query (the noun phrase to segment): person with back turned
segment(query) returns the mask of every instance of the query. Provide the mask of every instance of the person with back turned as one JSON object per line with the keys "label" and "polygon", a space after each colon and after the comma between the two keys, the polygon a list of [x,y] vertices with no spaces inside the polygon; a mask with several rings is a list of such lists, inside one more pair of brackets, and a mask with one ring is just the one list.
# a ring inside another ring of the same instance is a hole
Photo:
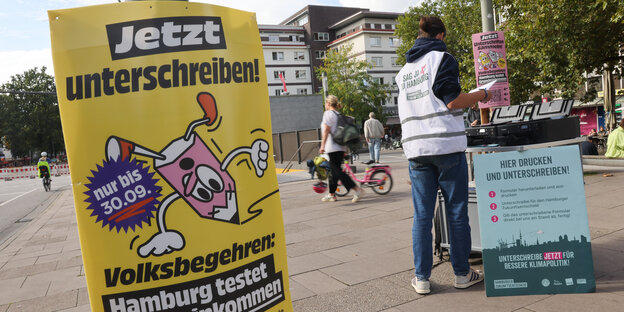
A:
{"label": "person with back turned", "polygon": [[321,136],[322,138],[319,150],[319,154],[328,154],[330,167],[329,186],[329,194],[321,199],[324,202],[334,202],[338,200],[335,194],[339,180],[348,191],[352,189],[355,191],[352,200],[353,203],[358,202],[363,195],[363,190],[342,170],[342,166],[346,150],[346,146],[340,145],[334,142],[332,134],[334,133],[338,125],[338,121],[339,115],[338,110],[341,105],[338,101],[337,97],[333,95],[328,95],[325,100],[325,110],[321,124]]}
{"label": "person with back turned", "polygon": [[46,178],[52,180],[50,179],[51,175],[51,169],[48,161],[47,154],[46,152],[41,152],[41,157],[38,161],[37,166],[38,173],[38,177],[42,179],[42,180]]}
{"label": "person with back turned", "polygon": [[430,292],[429,278],[431,274],[433,258],[432,241],[432,221],[439,187],[444,198],[449,225],[450,257],[455,277],[454,287],[459,288],[467,288],[483,280],[483,272],[471,269],[468,261],[471,250],[471,240],[468,216],[468,174],[465,153],[467,145],[462,109],[476,105],[478,101],[487,102],[493,96],[486,90],[470,93],[462,93],[459,78],[459,68],[456,59],[448,53],[445,43],[446,29],[439,17],[421,17],[419,34],[413,46],[406,54],[407,63],[395,78],[400,88],[398,106],[401,124],[403,149],[409,161],[409,173],[411,182],[414,213],[412,232],[415,273],[411,283],[418,294],[426,294]]}
{"label": "person with back turned", "polygon": [[384,135],[384,130],[383,126],[379,120],[375,119],[375,113],[370,111],[369,115],[369,119],[365,121],[364,126],[364,130],[365,138],[369,146],[369,155],[370,159],[366,164],[379,163],[380,161],[380,154],[381,140]]}

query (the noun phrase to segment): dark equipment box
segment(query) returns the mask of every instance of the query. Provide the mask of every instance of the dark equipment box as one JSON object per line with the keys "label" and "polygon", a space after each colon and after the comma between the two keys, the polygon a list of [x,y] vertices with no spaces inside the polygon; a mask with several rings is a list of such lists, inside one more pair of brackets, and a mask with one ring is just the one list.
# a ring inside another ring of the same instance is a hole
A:
{"label": "dark equipment box", "polygon": [[536,144],[575,138],[580,136],[580,122],[578,116],[569,116],[574,100],[556,100],[551,102],[546,102],[530,105],[520,105],[505,107],[498,107],[493,111],[491,123],[483,126],[466,128],[466,133],[469,146],[495,144],[501,146],[506,146]]}
{"label": "dark equipment box", "polygon": [[492,144],[497,136],[497,126],[487,125],[489,126],[483,125],[485,126],[479,126],[467,128],[466,129],[467,142],[468,146],[483,145]]}

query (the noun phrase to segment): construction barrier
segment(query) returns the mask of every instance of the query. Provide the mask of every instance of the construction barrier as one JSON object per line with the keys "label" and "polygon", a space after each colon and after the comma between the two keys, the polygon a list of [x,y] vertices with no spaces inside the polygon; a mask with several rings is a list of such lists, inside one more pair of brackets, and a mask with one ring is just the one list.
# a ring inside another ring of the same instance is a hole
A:
{"label": "construction barrier", "polygon": [[55,176],[68,175],[70,174],[68,164],[63,164],[61,165],[53,165],[52,169],[51,170],[52,172]]}
{"label": "construction barrier", "polygon": [[[25,167],[0,168],[0,180],[4,180],[9,181],[14,179],[27,178],[36,178],[38,175],[37,166],[23,166]],[[67,164],[61,164],[59,165],[52,165],[51,168],[52,175],[56,176],[65,175],[69,175],[69,168]]]}

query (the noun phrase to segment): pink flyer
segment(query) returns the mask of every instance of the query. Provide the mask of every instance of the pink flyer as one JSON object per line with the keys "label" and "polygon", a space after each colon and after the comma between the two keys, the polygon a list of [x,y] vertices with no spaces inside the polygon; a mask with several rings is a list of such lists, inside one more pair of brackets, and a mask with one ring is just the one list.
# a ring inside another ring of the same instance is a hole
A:
{"label": "pink flyer", "polygon": [[504,33],[499,31],[485,32],[472,35],[473,52],[475,63],[475,69],[477,85],[479,87],[496,80],[496,82],[489,90],[493,95],[492,99],[486,103],[479,102],[479,108],[503,106],[510,106],[510,96],[508,80],[507,62]]}

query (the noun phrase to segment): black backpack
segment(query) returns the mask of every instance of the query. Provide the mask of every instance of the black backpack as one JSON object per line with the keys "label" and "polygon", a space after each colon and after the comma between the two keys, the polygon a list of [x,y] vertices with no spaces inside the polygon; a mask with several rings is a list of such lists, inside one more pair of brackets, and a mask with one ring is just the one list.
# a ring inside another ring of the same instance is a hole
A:
{"label": "black backpack", "polygon": [[335,111],[338,118],[336,126],[332,133],[332,137],[334,142],[340,145],[350,146],[350,148],[355,147],[359,143],[360,137],[359,131],[355,125],[354,117],[345,116]]}

